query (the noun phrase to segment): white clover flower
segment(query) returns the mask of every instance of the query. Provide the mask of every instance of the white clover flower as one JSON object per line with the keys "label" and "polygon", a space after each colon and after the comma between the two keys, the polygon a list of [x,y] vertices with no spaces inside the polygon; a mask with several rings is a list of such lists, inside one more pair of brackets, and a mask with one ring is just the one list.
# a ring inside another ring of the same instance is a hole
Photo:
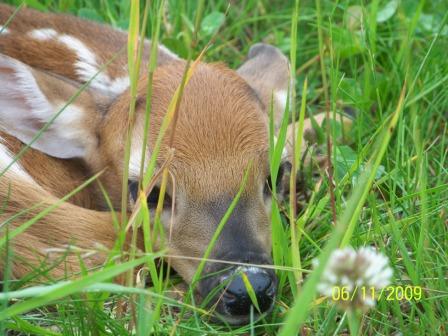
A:
{"label": "white clover flower", "polygon": [[371,247],[364,247],[356,251],[350,247],[335,250],[330,257],[327,265],[317,289],[321,294],[329,297],[344,309],[353,309],[358,308],[362,310],[366,310],[375,305],[375,298],[378,297],[382,289],[390,284],[393,272],[389,264],[388,258]]}

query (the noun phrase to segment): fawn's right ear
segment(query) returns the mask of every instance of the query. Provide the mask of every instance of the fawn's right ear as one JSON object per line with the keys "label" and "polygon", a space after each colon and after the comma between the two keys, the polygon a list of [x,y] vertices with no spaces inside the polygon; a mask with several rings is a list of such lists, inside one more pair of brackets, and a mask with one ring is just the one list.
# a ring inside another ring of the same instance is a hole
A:
{"label": "fawn's right ear", "polygon": [[97,106],[91,94],[87,91],[83,92],[69,105],[62,110],[71,97],[77,93],[79,88],[68,80],[36,70],[10,57],[0,54],[0,129],[25,143],[29,143],[42,128],[58,113],[62,111],[39,138],[30,146],[53,157],[63,158],[86,157],[97,145],[96,129],[100,119],[100,114],[96,112]]}
{"label": "fawn's right ear", "polygon": [[273,105],[274,121],[277,129],[280,125],[283,114],[286,107],[288,91],[292,82],[290,79],[290,65],[288,60],[278,48],[264,43],[257,43],[250,48],[247,59],[237,71],[239,75],[245,79],[247,83],[251,86],[265,106],[267,112],[270,110],[271,101]]}

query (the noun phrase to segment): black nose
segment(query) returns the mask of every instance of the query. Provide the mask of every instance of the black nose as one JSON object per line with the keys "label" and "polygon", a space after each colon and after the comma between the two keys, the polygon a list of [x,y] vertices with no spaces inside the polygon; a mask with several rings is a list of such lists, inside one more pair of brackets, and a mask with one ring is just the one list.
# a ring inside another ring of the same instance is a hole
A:
{"label": "black nose", "polygon": [[[276,281],[275,276],[260,268],[254,267],[238,267],[229,275],[222,278],[221,283],[223,284],[224,292],[222,296],[222,301],[227,313],[234,316],[241,316],[250,314],[251,305],[254,305],[247,290],[247,286],[243,279],[242,273],[244,273],[249,281],[254,292],[257,300],[256,300],[261,313],[267,312],[272,306],[276,291]],[[255,309],[253,313],[258,313]]]}

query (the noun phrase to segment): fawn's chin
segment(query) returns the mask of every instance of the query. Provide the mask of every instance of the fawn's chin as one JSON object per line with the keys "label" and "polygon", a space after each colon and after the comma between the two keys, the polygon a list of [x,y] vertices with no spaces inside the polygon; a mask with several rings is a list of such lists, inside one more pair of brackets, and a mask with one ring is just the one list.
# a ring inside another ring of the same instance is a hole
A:
{"label": "fawn's chin", "polygon": [[233,326],[241,326],[246,325],[252,322],[256,322],[264,318],[270,314],[273,310],[274,304],[267,311],[261,314],[255,313],[256,309],[254,308],[254,315],[242,315],[238,316],[229,314],[224,311],[220,311],[216,310],[213,317],[211,319],[212,322],[222,324],[227,324]]}

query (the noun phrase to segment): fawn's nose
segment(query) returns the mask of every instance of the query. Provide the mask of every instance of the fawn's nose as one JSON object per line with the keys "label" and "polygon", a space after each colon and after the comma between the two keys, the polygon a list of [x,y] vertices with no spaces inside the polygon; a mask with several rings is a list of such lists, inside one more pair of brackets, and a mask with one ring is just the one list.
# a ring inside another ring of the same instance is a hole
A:
{"label": "fawn's nose", "polygon": [[[276,280],[275,276],[260,268],[254,267],[237,267],[229,272],[229,274],[221,278],[221,283],[224,289],[222,297],[222,302],[227,313],[232,316],[249,316],[252,304],[254,305],[248,291],[252,287],[259,309],[259,313],[264,313],[270,310],[273,304],[276,292]],[[246,277],[250,284],[249,286],[242,277]],[[257,309],[253,312],[257,313]]]}

